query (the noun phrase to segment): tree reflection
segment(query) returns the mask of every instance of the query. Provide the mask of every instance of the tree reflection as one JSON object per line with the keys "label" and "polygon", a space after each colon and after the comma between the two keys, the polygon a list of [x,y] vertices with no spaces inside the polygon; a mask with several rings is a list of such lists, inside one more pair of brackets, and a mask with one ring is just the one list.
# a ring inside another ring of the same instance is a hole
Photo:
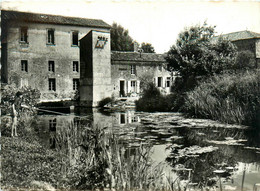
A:
{"label": "tree reflection", "polygon": [[[197,183],[198,187],[202,188],[203,187],[212,186],[216,185],[218,178],[218,174],[215,174],[216,170],[223,170],[220,176],[225,178],[227,181],[230,178],[232,169],[241,161],[248,161],[249,157],[253,159],[254,162],[256,157],[249,154],[244,153],[249,153],[242,148],[244,143],[236,142],[234,141],[238,140],[242,140],[246,138],[245,130],[237,129],[232,129],[218,128],[213,127],[209,128],[199,129],[183,128],[179,128],[176,133],[184,138],[175,140],[169,148],[171,149],[171,154],[167,157],[166,161],[173,167],[173,171],[176,172],[181,180],[189,180],[190,182]],[[210,142],[219,141],[219,145],[213,144]],[[189,178],[189,170],[191,170],[191,175]],[[228,145],[230,139],[230,143],[233,143],[233,145]]]}

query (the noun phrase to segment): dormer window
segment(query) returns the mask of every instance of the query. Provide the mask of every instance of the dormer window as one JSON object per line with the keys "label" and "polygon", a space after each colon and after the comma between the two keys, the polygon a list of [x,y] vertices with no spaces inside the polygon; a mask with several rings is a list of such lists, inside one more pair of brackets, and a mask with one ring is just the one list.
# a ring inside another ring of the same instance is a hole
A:
{"label": "dormer window", "polygon": [[47,29],[47,44],[51,44],[54,45],[55,43],[54,33],[54,29]]}
{"label": "dormer window", "polygon": [[27,43],[28,43],[28,28],[26,27],[22,27],[20,31],[21,32],[20,35],[20,42]]}

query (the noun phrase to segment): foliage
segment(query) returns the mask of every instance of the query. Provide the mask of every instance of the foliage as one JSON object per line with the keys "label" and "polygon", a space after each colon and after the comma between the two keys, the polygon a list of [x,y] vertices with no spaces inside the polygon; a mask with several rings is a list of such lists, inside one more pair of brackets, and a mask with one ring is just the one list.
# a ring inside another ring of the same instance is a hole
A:
{"label": "foliage", "polygon": [[153,75],[150,73],[147,72],[145,73],[141,76],[139,77],[140,83],[140,92],[142,93],[149,88],[151,84],[153,81]]}
{"label": "foliage", "polygon": [[147,84],[147,88],[143,90],[143,94],[141,98],[135,102],[137,111],[148,111],[152,112],[159,111],[171,111],[174,107],[173,97],[176,97],[172,95],[169,95],[165,96],[161,94],[159,89],[152,83],[148,83],[150,84]]}
{"label": "foliage", "polygon": [[234,62],[236,53],[234,45],[228,40],[221,37],[213,39],[215,32],[215,27],[209,26],[205,22],[202,26],[196,25],[186,29],[180,33],[175,45],[171,47],[167,54],[166,59],[169,64],[169,70],[173,71],[177,71],[180,79],[181,86],[177,85],[180,89],[175,90],[188,90],[194,88],[198,82],[201,78],[205,78],[212,75],[221,73],[225,70],[229,69],[233,62]]}
{"label": "foliage", "polygon": [[[38,90],[27,87],[18,88],[14,85],[5,85],[2,90],[1,109],[2,115],[7,115],[2,117],[2,126],[1,130],[3,135],[7,136],[11,134],[11,126],[12,120],[7,116],[11,114],[12,110],[12,105],[16,99],[19,99],[19,103],[16,107],[16,108],[18,115],[18,130],[17,130],[19,135],[28,131],[30,131],[28,127],[35,123],[35,118],[31,117],[36,115],[36,111],[34,107],[37,103],[38,102],[40,97],[40,93]],[[22,95],[18,98],[17,97],[17,92]],[[28,108],[24,108],[20,105],[24,105],[28,106]]]}
{"label": "foliage", "polygon": [[206,82],[202,83],[192,91],[187,93],[187,97],[185,103],[185,111],[196,117],[203,117],[221,121],[223,122],[250,125],[260,128],[260,125],[258,119],[259,119],[260,107],[260,89],[256,87],[260,87],[260,70],[236,74],[226,74],[212,77],[211,79]]}
{"label": "foliage", "polygon": [[111,35],[111,50],[118,51],[133,51],[134,49],[134,41],[129,35],[129,33],[127,29],[123,28],[120,24],[114,23],[113,22],[110,33]]}
{"label": "foliage", "polygon": [[141,45],[141,49],[142,49],[144,53],[155,53],[154,46],[153,48],[152,44],[148,43],[144,43],[144,41]]}
{"label": "foliage", "polygon": [[98,107],[103,107],[107,104],[113,101],[113,99],[109,97],[103,99],[98,103]]}
{"label": "foliage", "polygon": [[248,50],[244,51],[239,51],[237,54],[235,63],[233,67],[234,70],[240,72],[243,70],[245,71],[248,70],[256,68],[256,62],[254,53]]}
{"label": "foliage", "polygon": [[17,92],[20,92],[22,96],[20,96],[21,101],[21,105],[22,104],[30,107],[27,109],[26,110],[21,107],[19,107],[17,108],[19,116],[20,114],[21,116],[22,111],[26,111],[28,113],[34,113],[35,110],[32,107],[36,105],[39,100],[40,96],[40,94],[39,90],[35,89],[33,89],[30,87],[26,87],[18,88],[14,85],[5,85],[2,90],[1,107],[2,114],[10,114],[12,109],[11,107],[16,97]]}

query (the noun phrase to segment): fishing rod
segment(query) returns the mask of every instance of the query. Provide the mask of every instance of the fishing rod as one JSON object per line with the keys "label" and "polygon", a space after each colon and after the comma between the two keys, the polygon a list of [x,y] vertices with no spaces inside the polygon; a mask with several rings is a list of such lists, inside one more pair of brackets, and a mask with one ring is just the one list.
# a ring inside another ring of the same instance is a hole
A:
{"label": "fishing rod", "polygon": [[21,105],[21,107],[28,109],[32,108],[38,111],[41,111],[51,113],[62,115],[67,115],[69,114],[54,111],[43,109],[38,108],[34,107],[30,107],[26,105]]}

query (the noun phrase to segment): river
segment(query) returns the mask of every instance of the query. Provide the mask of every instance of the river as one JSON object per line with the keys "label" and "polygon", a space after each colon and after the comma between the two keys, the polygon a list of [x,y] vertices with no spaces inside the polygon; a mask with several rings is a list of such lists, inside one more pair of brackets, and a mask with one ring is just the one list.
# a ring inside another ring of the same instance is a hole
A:
{"label": "river", "polygon": [[[194,119],[186,118],[180,113],[156,113],[136,112],[132,110],[117,112],[101,112],[94,109],[91,111],[81,111],[76,114],[62,115],[50,115],[44,114],[38,115],[37,120],[39,130],[40,140],[45,147],[52,149],[57,149],[57,134],[65,130],[68,124],[81,122],[86,125],[93,126],[97,126],[105,129],[105,131],[117,136],[119,140],[118,144],[122,145],[127,150],[138,148],[147,145],[151,146],[151,159],[154,165],[159,164],[164,164],[163,173],[172,180],[176,180],[174,184],[186,187],[190,189],[208,188],[210,190],[241,190],[242,185],[244,191],[249,190],[253,190],[254,185],[260,182],[260,133],[256,132],[245,126],[223,124],[215,121],[200,119]],[[129,155],[134,155],[137,153],[133,152]]]}

